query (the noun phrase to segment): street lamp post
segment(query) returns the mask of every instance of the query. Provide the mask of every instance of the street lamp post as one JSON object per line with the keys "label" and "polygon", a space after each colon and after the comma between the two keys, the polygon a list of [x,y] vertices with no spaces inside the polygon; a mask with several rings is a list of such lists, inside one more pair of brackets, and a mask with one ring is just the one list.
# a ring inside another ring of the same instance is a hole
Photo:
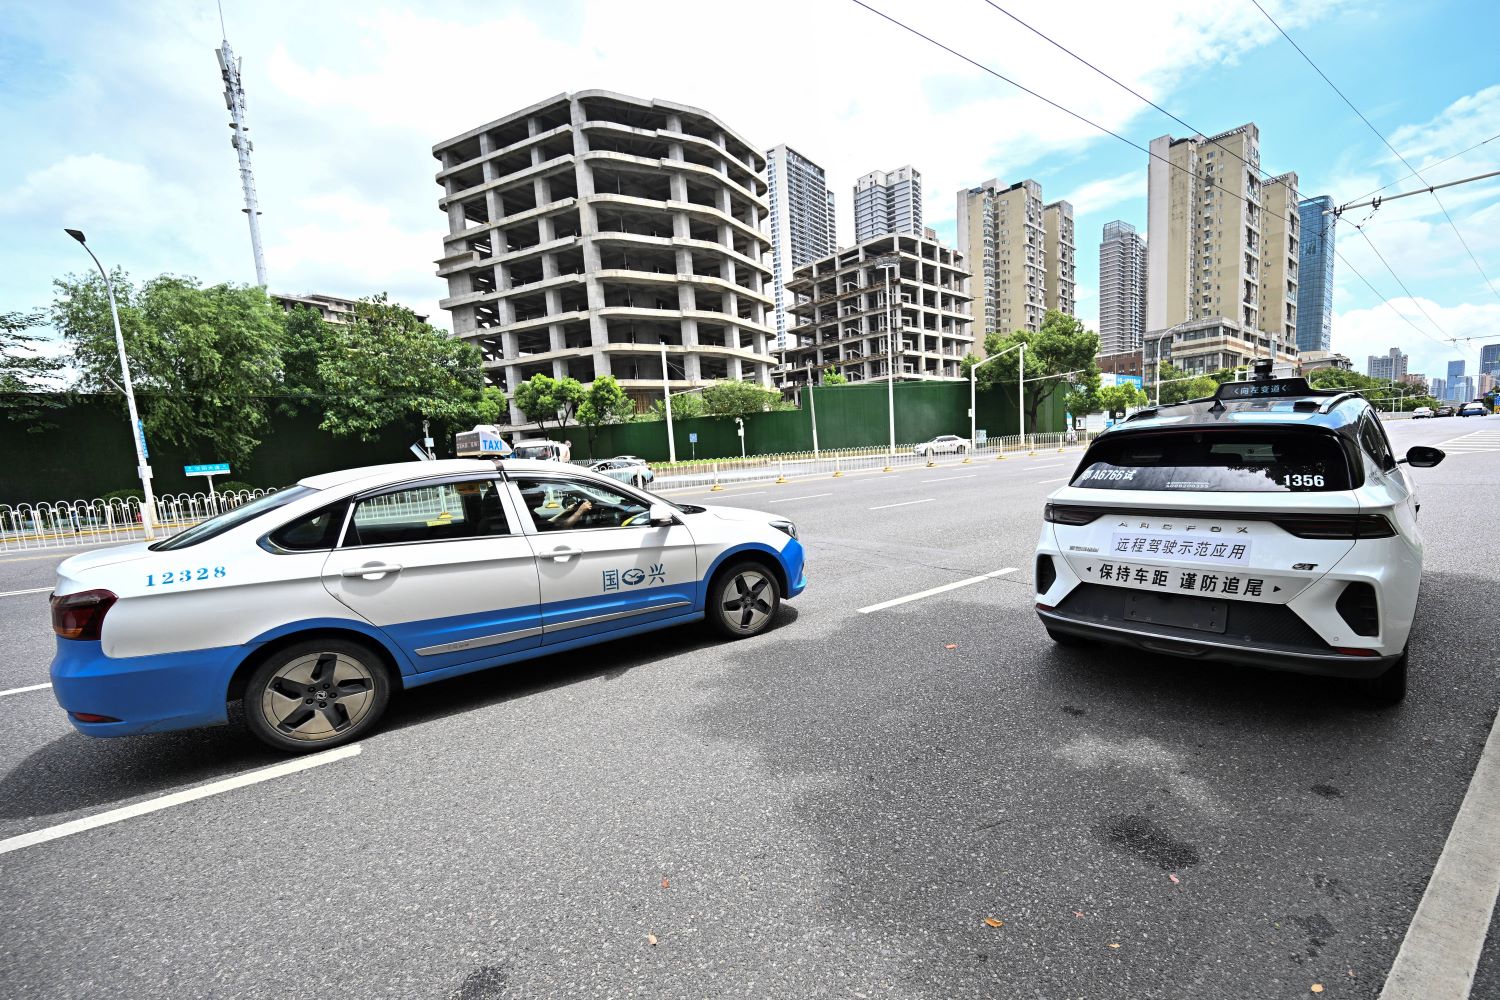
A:
{"label": "street lamp post", "polygon": [[1156,340],[1157,346],[1153,376],[1153,385],[1155,392],[1155,404],[1160,405],[1160,341],[1173,334],[1179,329],[1194,321],[1188,320],[1177,324],[1152,336],[1143,334],[1141,351],[1142,357],[1142,374],[1144,378],[1146,359],[1146,343],[1150,340]]}
{"label": "street lamp post", "polygon": [[1018,413],[1020,431],[1024,448],[1024,360],[1025,342],[1014,345],[975,364],[970,368],[971,398],[970,412],[971,424],[970,442],[972,447],[977,436],[976,415],[976,404],[977,368],[1003,357],[1011,351],[1019,349],[1020,366],[1018,377],[1018,396],[1022,401]]}
{"label": "street lamp post", "polygon": [[673,464],[677,462],[670,397],[668,360],[665,340],[660,345],[660,349],[663,371],[663,383],[664,403],[669,452],[669,462]]}
{"label": "street lamp post", "polygon": [[84,232],[74,229],[65,229],[66,233],[80,244],[94,261],[105,283],[122,371],[124,392],[126,397],[137,461],[137,470],[143,487],[144,501],[142,508],[142,520],[145,540],[154,541],[154,496],[151,483],[152,473],[145,454],[144,432],[138,414],[131,375],[110,276],[86,242]]}
{"label": "street lamp post", "polygon": [[886,272],[887,363],[888,405],[888,431],[889,435],[888,452],[889,460],[893,461],[895,451],[894,384],[896,357],[894,347],[895,321],[894,299],[898,291],[897,280],[893,275],[899,276],[900,260],[897,256],[889,255],[877,259],[874,263],[877,268]]}

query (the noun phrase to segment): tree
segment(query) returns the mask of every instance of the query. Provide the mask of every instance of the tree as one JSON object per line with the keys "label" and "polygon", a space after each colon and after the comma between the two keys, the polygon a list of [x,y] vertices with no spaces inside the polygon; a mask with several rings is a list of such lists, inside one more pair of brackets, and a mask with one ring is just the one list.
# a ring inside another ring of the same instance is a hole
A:
{"label": "tree", "polygon": [[847,378],[840,372],[828,370],[824,372],[820,383],[824,386],[841,386],[847,384]]}
{"label": "tree", "polygon": [[330,333],[330,326],[317,310],[298,305],[286,314],[284,321],[285,339],[283,353],[283,398],[277,406],[280,411],[293,416],[305,406],[321,412],[325,391],[318,369],[321,356],[339,347]]}
{"label": "tree", "polygon": [[[701,392],[686,391],[673,396],[672,407],[674,421],[705,416],[704,402]],[[638,415],[635,419],[642,421],[656,421],[665,419],[665,409],[662,399],[653,400],[648,413]]]}
{"label": "tree", "polygon": [[1121,413],[1146,406],[1150,401],[1145,392],[1130,382],[1101,388],[1096,393],[1098,404],[1101,410],[1108,414]]}
{"label": "tree", "polygon": [[60,407],[63,403],[50,394],[58,389],[62,380],[63,360],[39,349],[46,342],[45,338],[25,332],[40,325],[46,317],[42,312],[14,312],[0,313],[0,416],[26,424],[28,432],[39,432],[52,426],[42,420],[43,411]]}
{"label": "tree", "polygon": [[1163,362],[1158,372],[1159,383],[1157,390],[1160,404],[1168,404],[1209,397],[1214,395],[1220,383],[1209,375],[1189,376],[1181,369],[1169,362]]}
{"label": "tree", "polygon": [[380,432],[394,425],[403,425],[416,432],[425,418],[450,429],[480,423],[487,412],[497,417],[505,396],[497,390],[486,396],[481,355],[477,349],[420,320],[410,309],[391,303],[385,293],[358,301],[349,324],[327,324],[324,354],[317,364],[317,378],[322,384],[324,417],[320,427],[337,435],[374,440]]}
{"label": "tree", "polygon": [[554,421],[558,429],[564,428],[586,396],[585,390],[579,381],[571,377],[557,379],[539,372],[515,389],[515,404],[529,421],[535,422],[544,434],[548,420]]}
{"label": "tree", "polygon": [[593,449],[600,427],[629,420],[634,413],[634,402],[620,387],[612,375],[600,375],[585,390],[583,400],[578,404],[576,414],[577,422],[587,430],[588,457],[593,458]]}
{"label": "tree", "polygon": [[[162,275],[147,282],[137,291],[122,271],[113,276],[123,336],[146,434],[229,461],[244,461],[259,443],[256,433],[266,424],[268,403],[280,388],[284,326],[283,313],[260,287],[225,284],[203,287],[195,278]],[[99,276],[69,276],[53,281],[57,292],[51,311],[52,323],[69,342],[83,388],[115,392],[123,382],[104,282]]]}
{"label": "tree", "polygon": [[[1017,331],[1007,336],[992,332],[986,336],[984,346],[987,357],[1025,343],[1025,401],[1028,414],[1027,427],[1034,427],[1042,407],[1059,391],[1064,392],[1065,407],[1074,414],[1093,412],[1097,407],[1099,372],[1097,364],[1098,335],[1085,329],[1080,320],[1056,310],[1047,310],[1039,332]],[[1017,384],[1019,365],[1007,359],[979,368],[976,380],[980,389],[1000,385],[1014,388]],[[960,369],[966,375],[979,359],[964,358]]]}
{"label": "tree", "polygon": [[743,417],[747,415],[777,408],[782,401],[780,393],[749,382],[732,380],[717,381],[705,388],[702,393],[705,414],[712,416]]}

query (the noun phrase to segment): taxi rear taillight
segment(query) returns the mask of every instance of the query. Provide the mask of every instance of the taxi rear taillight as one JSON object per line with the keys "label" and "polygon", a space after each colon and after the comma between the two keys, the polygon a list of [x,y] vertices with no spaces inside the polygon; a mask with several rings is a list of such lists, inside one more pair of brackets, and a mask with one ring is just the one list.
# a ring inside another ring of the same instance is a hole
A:
{"label": "taxi rear taillight", "polygon": [[75,720],[85,723],[111,723],[120,722],[120,719],[113,717],[91,713],[81,712],[70,713]]}
{"label": "taxi rear taillight", "polygon": [[1091,523],[1099,518],[1103,512],[1102,509],[1083,506],[1047,503],[1044,508],[1044,519],[1049,522],[1068,525],[1079,526]]}
{"label": "taxi rear taillight", "polygon": [[1275,518],[1274,523],[1294,536],[1307,539],[1334,539],[1349,540],[1394,537],[1395,533],[1394,527],[1385,516],[1378,514],[1362,514],[1358,515],[1301,515]]}
{"label": "taxi rear taillight", "polygon": [[59,638],[96,641],[100,639],[103,622],[106,614],[118,599],[115,593],[103,589],[96,589],[65,595],[52,595],[50,599],[52,625]]}

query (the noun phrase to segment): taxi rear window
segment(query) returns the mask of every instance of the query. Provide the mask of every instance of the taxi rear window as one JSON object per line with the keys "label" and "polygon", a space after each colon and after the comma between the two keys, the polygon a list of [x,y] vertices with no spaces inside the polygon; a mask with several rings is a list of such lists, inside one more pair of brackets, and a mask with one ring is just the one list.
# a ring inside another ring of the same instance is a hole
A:
{"label": "taxi rear window", "polygon": [[1070,485],[1092,489],[1181,492],[1327,492],[1351,489],[1349,468],[1343,451],[1333,435],[1302,429],[1223,430],[1107,436],[1093,444]]}

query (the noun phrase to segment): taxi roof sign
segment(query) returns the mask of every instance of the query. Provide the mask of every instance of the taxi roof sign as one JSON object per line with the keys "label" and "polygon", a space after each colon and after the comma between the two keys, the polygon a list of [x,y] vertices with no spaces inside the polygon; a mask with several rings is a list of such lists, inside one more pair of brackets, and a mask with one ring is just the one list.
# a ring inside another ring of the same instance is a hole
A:
{"label": "taxi roof sign", "polygon": [[501,436],[498,428],[493,425],[478,425],[469,431],[460,432],[455,435],[455,454],[460,458],[481,457],[508,457],[512,452],[512,448]]}
{"label": "taxi roof sign", "polygon": [[1219,385],[1214,398],[1220,400],[1240,400],[1282,398],[1317,395],[1324,394],[1312,388],[1303,376],[1279,379],[1263,378],[1237,382],[1226,382]]}

